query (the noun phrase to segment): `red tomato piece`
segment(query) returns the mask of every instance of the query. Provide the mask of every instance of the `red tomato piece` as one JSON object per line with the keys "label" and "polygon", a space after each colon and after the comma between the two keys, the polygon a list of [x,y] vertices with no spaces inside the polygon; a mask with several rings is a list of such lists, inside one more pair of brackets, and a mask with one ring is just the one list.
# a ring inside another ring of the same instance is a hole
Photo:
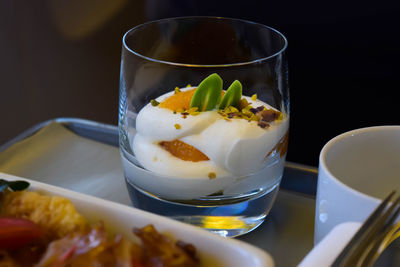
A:
{"label": "red tomato piece", "polygon": [[22,247],[43,236],[45,234],[40,227],[31,221],[24,219],[16,218],[0,217],[0,249],[4,249],[9,250],[17,249]]}

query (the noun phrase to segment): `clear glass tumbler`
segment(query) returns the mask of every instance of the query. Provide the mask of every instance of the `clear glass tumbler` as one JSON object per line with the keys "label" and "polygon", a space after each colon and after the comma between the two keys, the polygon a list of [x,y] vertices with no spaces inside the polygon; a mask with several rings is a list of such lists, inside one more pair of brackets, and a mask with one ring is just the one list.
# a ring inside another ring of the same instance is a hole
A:
{"label": "clear glass tumbler", "polygon": [[[129,30],[123,38],[120,84],[119,121],[120,149],[127,187],[134,206],[149,211],[202,227],[224,236],[235,236],[243,234],[257,227],[264,221],[274,202],[283,172],[288,140],[289,116],[288,72],[285,51],[288,42],[281,33],[267,26],[243,20],[215,17],[181,17],[148,22]],[[204,83],[203,90],[194,102],[195,89],[206,79],[214,81]],[[215,104],[205,108],[194,103],[204,101]],[[227,91],[231,86],[238,79],[242,92],[237,88]],[[221,82],[223,91],[213,95],[213,86],[220,87]]]}

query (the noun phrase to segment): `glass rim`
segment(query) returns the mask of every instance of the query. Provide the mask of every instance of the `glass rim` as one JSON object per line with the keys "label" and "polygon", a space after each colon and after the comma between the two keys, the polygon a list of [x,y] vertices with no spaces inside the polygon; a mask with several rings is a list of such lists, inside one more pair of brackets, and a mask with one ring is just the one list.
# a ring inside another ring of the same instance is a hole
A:
{"label": "glass rim", "polygon": [[[230,67],[248,65],[261,62],[266,61],[279,55],[283,53],[286,49],[288,45],[288,42],[286,38],[282,33],[275,29],[269,26],[259,23],[243,19],[230,18],[226,17],[210,16],[184,16],[180,17],[173,17],[150,21],[140,24],[128,30],[123,36],[122,40],[123,48],[135,55],[149,61],[169,65],[187,67]],[[148,25],[163,22],[175,20],[179,20],[182,19],[218,19],[234,21],[240,22],[257,26],[268,29],[273,32],[274,32],[283,40],[284,44],[282,48],[275,53],[269,56],[260,58],[254,60],[242,62],[226,64],[193,64],[173,62],[169,61],[161,60],[146,56],[135,51],[130,48],[126,43],[126,39],[130,33]]]}

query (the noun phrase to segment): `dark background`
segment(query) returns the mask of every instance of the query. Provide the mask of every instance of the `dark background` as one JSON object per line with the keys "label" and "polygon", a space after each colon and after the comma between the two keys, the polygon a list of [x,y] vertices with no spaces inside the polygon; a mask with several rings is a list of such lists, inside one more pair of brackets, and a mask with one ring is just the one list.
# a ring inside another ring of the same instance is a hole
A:
{"label": "dark background", "polygon": [[285,0],[277,1],[157,0],[149,1],[109,0],[44,0],[40,1],[20,0],[3,0],[0,5],[0,145],[33,125],[46,120],[59,117],[78,117],[117,125],[119,68],[122,34],[130,28],[145,21],[176,16],[201,15],[225,16],[250,20],[276,28],[286,36],[289,42],[288,52],[291,104],[291,122],[288,160],[300,163],[317,166],[319,151],[328,140],[342,132],[357,128],[378,125],[399,124],[399,108],[400,70],[399,66],[400,54],[400,13],[393,1],[376,1],[372,3],[361,1],[305,1]]}

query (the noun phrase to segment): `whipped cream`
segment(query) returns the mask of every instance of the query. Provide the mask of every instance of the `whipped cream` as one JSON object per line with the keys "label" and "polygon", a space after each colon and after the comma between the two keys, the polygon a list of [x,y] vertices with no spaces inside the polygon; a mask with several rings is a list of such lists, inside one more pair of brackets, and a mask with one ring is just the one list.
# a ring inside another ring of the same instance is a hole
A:
{"label": "whipped cream", "polygon": [[[196,178],[210,180],[210,173],[214,174],[211,178],[237,177],[253,173],[263,168],[267,163],[267,156],[284,137],[288,130],[289,120],[285,115],[281,119],[271,122],[267,128],[261,128],[256,121],[250,121],[240,118],[226,119],[215,110],[201,112],[195,116],[191,115],[183,116],[168,109],[153,105],[149,103],[141,109],[136,118],[136,134],[133,140],[132,148],[136,158],[145,169],[164,176],[179,177],[187,179]],[[210,159],[196,162],[182,160],[161,147],[158,143],[171,140],[179,140],[198,149]],[[259,100],[253,100],[249,97],[243,96],[253,107],[265,106],[268,110],[274,108]],[[156,101],[161,102],[175,93],[170,92],[157,98]],[[186,88],[183,90],[189,90],[194,88]]]}

